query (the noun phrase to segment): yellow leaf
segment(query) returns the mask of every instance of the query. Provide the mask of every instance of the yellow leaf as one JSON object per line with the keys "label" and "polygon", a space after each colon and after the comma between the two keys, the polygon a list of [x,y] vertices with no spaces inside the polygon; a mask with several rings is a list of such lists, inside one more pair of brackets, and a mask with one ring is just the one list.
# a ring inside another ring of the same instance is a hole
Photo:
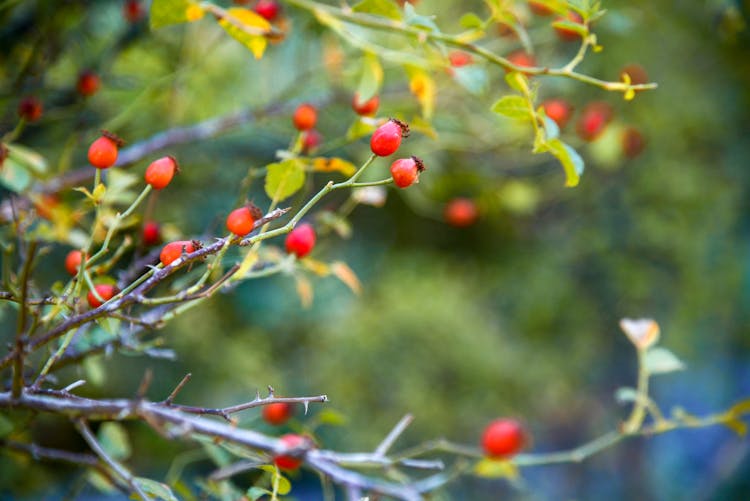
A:
{"label": "yellow leaf", "polygon": [[361,293],[362,289],[361,283],[356,275],[346,263],[338,261],[331,263],[331,272],[348,287],[354,293],[358,295]]}
{"label": "yellow leaf", "polygon": [[303,307],[308,308],[312,305],[313,299],[313,288],[311,283],[306,277],[302,276],[296,276],[296,287],[297,293],[300,298]]}
{"label": "yellow leaf", "polygon": [[267,38],[263,35],[271,29],[271,25],[267,20],[251,10],[242,8],[231,8],[227,10],[227,16],[219,20],[219,24],[223,27],[228,34],[250,49],[256,59],[260,59],[263,55],[267,45]]}
{"label": "yellow leaf", "polygon": [[629,88],[624,94],[624,98],[627,102],[628,101],[632,100],[635,96],[635,90],[631,88]]}
{"label": "yellow leaf", "polygon": [[308,258],[302,260],[304,267],[319,276],[324,277],[330,274],[330,270],[329,266],[325,263],[308,257]]}
{"label": "yellow leaf", "polygon": [[412,67],[408,67],[407,71],[409,78],[409,86],[412,93],[418,100],[421,106],[423,115],[425,119],[431,118],[433,112],[436,93],[436,89],[435,82],[427,72],[420,68]]}
{"label": "yellow leaf", "polygon": [[319,172],[339,172],[348,177],[352,175],[356,171],[356,167],[352,163],[337,157],[332,158],[319,157],[312,159],[312,170]]}
{"label": "yellow leaf", "polygon": [[490,478],[505,478],[511,480],[516,480],[519,475],[518,469],[511,461],[485,458],[477,462],[474,467],[474,473],[479,476]]}
{"label": "yellow leaf", "polygon": [[205,12],[199,5],[195,4],[191,4],[186,11],[186,17],[188,22],[194,22],[199,20],[204,17]]}

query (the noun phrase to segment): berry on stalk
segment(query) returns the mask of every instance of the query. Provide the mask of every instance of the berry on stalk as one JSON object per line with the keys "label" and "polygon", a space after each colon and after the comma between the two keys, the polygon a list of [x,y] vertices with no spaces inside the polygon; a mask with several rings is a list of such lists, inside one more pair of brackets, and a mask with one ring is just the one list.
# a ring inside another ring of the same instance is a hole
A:
{"label": "berry on stalk", "polygon": [[256,206],[252,204],[247,205],[233,210],[228,216],[226,220],[226,228],[232,233],[238,236],[242,237],[250,233],[253,229],[256,221],[262,218],[262,211]]}
{"label": "berry on stalk", "polygon": [[168,186],[173,178],[175,173],[179,172],[179,168],[176,159],[170,156],[166,156],[156,160],[149,165],[146,170],[144,176],[145,182],[150,185],[156,190],[160,190]]}
{"label": "berry on stalk", "polygon": [[123,143],[123,141],[113,134],[106,131],[102,131],[102,135],[92,143],[88,151],[88,161],[95,167],[101,169],[107,169],[115,164],[118,156],[118,152]]}
{"label": "berry on stalk", "polygon": [[415,156],[399,159],[393,162],[390,169],[394,183],[401,188],[405,188],[418,181],[418,176],[425,168],[422,160]]}
{"label": "berry on stalk", "polygon": [[285,242],[285,246],[287,253],[294,254],[299,258],[307,256],[314,248],[316,241],[316,234],[313,228],[310,224],[305,223],[298,226],[287,235]]}
{"label": "berry on stalk", "polygon": [[280,12],[280,7],[279,3],[275,0],[259,0],[256,4],[253,9],[256,13],[270,22],[274,21],[278,16]]}
{"label": "berry on stalk", "polygon": [[379,105],[379,96],[375,95],[368,100],[363,102],[360,100],[359,96],[356,92],[353,97],[352,103],[352,107],[355,112],[356,113],[361,116],[371,116],[375,115],[378,109]]}
{"label": "berry on stalk", "polygon": [[526,434],[523,428],[519,422],[513,419],[502,418],[491,422],[485,429],[482,435],[481,442],[482,447],[486,455],[493,458],[507,458],[516,454],[522,450],[526,443]]}
{"label": "berry on stalk", "polygon": [[195,241],[175,241],[167,244],[163,247],[160,256],[160,260],[163,266],[167,266],[182,256],[183,252],[187,254],[194,252],[199,248]]}
{"label": "berry on stalk", "polygon": [[[105,301],[107,301],[116,295],[120,291],[116,286],[109,284],[100,284],[95,286],[96,293]],[[93,291],[89,291],[87,295],[87,302],[91,308],[97,308],[103,304],[94,294]]]}
{"label": "berry on stalk", "polygon": [[65,261],[65,268],[69,275],[74,276],[78,274],[82,259],[83,253],[79,250],[71,250],[67,255]]}
{"label": "berry on stalk", "polygon": [[317,110],[312,104],[305,103],[298,106],[293,115],[293,123],[296,129],[303,131],[311,129],[315,127],[317,120]]}

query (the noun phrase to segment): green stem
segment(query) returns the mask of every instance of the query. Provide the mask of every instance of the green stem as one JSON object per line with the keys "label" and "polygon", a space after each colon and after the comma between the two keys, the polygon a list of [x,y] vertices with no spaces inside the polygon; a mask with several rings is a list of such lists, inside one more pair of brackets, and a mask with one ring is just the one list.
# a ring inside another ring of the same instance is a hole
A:
{"label": "green stem", "polygon": [[647,404],[649,400],[648,391],[649,374],[645,366],[645,349],[637,349],[638,373],[637,394],[631,414],[623,426],[624,433],[634,433],[639,430],[645,417]]}

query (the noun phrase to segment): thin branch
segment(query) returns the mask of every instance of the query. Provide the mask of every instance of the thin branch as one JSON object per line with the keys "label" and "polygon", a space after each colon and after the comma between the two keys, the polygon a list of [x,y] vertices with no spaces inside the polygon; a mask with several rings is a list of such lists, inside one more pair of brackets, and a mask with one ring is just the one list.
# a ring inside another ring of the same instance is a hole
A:
{"label": "thin branch", "polygon": [[406,414],[396,425],[378,446],[374,451],[374,455],[383,457],[393,444],[413,421],[414,417],[410,414]]}
{"label": "thin branch", "polygon": [[178,384],[164,401],[164,405],[172,405],[173,400],[177,395],[190,380],[192,377],[192,373],[187,373]]}
{"label": "thin branch", "polygon": [[95,437],[86,423],[84,419],[77,419],[74,423],[79,432],[90,447],[96,454],[100,458],[128,484],[134,493],[138,495],[144,501],[150,501],[151,499],[139,486],[137,481],[129,471],[110,456],[106,452],[97,441]]}

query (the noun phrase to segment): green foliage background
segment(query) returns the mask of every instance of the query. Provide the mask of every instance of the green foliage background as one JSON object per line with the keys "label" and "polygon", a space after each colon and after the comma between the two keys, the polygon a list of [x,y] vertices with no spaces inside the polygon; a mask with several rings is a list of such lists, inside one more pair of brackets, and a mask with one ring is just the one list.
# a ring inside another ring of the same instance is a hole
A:
{"label": "green foliage background", "polygon": [[[180,399],[194,404],[220,406],[247,399],[270,383],[281,395],[329,394],[332,408],[347,418],[345,425],[320,428],[324,445],[349,451],[373,448],[401,416],[410,411],[417,418],[402,440],[404,445],[439,436],[475,444],[483,426],[496,415],[522,418],[534,436],[534,451],[570,448],[615,426],[626,414],[614,401],[612,391],[635,380],[635,356],[616,323],[623,316],[650,316],[661,322],[664,344],[687,361],[688,371],[659,378],[654,393],[667,409],[674,403],[698,414],[724,408],[749,393],[750,250],[750,142],[750,40],[747,29],[734,33],[730,20],[748,16],[748,2],[655,2],[642,6],[622,0],[605,3],[610,12],[594,27],[605,50],[584,60],[582,71],[614,80],[624,63],[640,62],[660,87],[626,104],[621,96],[569,81],[540,78],[542,96],[566,96],[579,111],[590,100],[606,100],[615,107],[617,125],[636,125],[648,139],[646,151],[634,161],[616,160],[616,136],[590,147],[576,143],[588,164],[579,188],[565,189],[555,161],[529,155],[530,139],[513,124],[488,112],[492,94],[474,97],[440,74],[435,118],[437,141],[416,134],[405,143],[404,153],[422,155],[430,168],[415,188],[390,192],[385,209],[357,208],[350,241],[331,236],[322,240],[315,256],[346,260],[365,284],[359,299],[333,279],[316,279],[314,307],[302,310],[291,278],[282,276],[247,283],[170,323],[162,333],[180,357],[175,363],[117,356],[105,361],[106,381],[81,393],[130,396],[147,366],[155,371],[151,398],[162,398],[186,371],[194,375]],[[48,2],[0,3],[0,63],[2,131],[11,127],[19,93],[40,89],[48,110],[42,126],[29,128],[22,140],[55,161],[76,126],[71,165],[83,165],[85,146],[99,128],[110,128],[133,142],[163,130],[236,110],[271,103],[323,102],[319,128],[328,140],[342,136],[353,119],[348,102],[357,82],[357,53],[352,50],[340,76],[323,70],[324,45],[335,40],[301,13],[291,10],[292,34],[258,61],[210,22],[153,31],[125,27],[118,2]],[[524,471],[526,489],[512,492],[503,481],[462,480],[445,497],[493,499],[500,492],[522,499],[736,499],[750,489],[747,439],[738,440],[727,430],[703,430],[629,442],[580,465],[552,466]],[[217,138],[170,151],[181,160],[183,173],[158,199],[158,218],[188,236],[218,231],[238,196],[237,187],[249,168],[269,164],[294,135],[289,116],[282,113]],[[54,468],[29,470],[3,456],[0,491],[30,498],[71,480]],[[164,443],[143,427],[134,426],[134,469],[160,477],[185,445]],[[457,195],[477,197],[483,212],[478,225],[459,231],[439,221],[442,203]],[[386,66],[383,115],[418,112],[402,71]],[[10,63],[42,36],[49,52],[19,89]],[[84,104],[70,96],[71,83],[81,67],[95,67],[102,75],[103,91]],[[556,44],[552,31],[537,19],[540,56],[562,62],[576,49]],[[424,0],[417,11],[454,20],[470,3]],[[43,421],[33,431],[46,443],[77,443],[74,431]],[[368,156],[366,141],[338,151],[356,164]],[[270,431],[251,410],[242,422]],[[260,181],[249,190],[257,202],[266,203]],[[32,20],[37,26],[17,32],[19,20]],[[388,163],[379,160],[374,178],[383,177]],[[50,283],[65,273],[50,264]],[[59,248],[49,261],[60,261],[67,249]],[[208,463],[196,463],[190,471],[208,471]],[[496,46],[511,49],[515,42],[501,39]],[[501,77],[489,80],[499,90]]]}

